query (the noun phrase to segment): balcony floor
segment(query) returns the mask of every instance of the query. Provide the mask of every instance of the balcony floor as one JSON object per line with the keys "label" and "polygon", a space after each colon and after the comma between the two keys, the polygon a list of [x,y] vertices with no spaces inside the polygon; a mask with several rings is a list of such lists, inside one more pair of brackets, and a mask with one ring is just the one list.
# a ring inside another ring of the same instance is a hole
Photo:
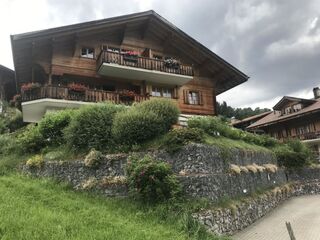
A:
{"label": "balcony floor", "polygon": [[102,63],[99,69],[98,68],[98,73],[101,75],[113,77],[123,78],[135,80],[144,80],[148,82],[153,83],[171,85],[176,85],[180,86],[185,84],[194,78],[192,76],[182,75],[177,74],[158,71],[139,68],[126,66],[110,63]]}

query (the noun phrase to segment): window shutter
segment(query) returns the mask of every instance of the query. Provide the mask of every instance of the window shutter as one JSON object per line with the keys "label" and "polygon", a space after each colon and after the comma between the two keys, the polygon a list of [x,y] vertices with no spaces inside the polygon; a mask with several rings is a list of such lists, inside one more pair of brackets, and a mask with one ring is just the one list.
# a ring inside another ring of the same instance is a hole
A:
{"label": "window shutter", "polygon": [[199,91],[199,105],[203,105],[203,95],[201,91]]}
{"label": "window shutter", "polygon": [[189,103],[188,97],[189,93],[189,91],[184,89],[183,91],[184,99],[184,103],[187,104]]}

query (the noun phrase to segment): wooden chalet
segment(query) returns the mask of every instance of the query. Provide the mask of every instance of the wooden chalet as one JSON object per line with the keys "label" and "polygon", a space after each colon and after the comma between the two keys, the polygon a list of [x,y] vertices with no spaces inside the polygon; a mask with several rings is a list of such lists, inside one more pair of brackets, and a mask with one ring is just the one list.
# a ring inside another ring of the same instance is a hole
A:
{"label": "wooden chalet", "polygon": [[78,107],[89,102],[111,101],[116,103],[129,104],[146,100],[155,97],[170,98],[177,102],[182,113],[188,114],[215,115],[216,95],[247,81],[247,76],[153,11],[147,11],[128,15],[21,34],[12,35],[11,39],[17,84],[21,93],[23,116],[25,122],[37,122],[48,111],[69,107]]}
{"label": "wooden chalet", "polygon": [[246,130],[255,131],[260,130],[282,141],[289,139],[299,139],[311,146],[320,158],[320,90],[318,87],[313,89],[314,93],[314,99],[306,99],[284,96],[273,108],[274,111],[248,126]]}
{"label": "wooden chalet", "polygon": [[10,101],[17,92],[16,84],[15,79],[15,72],[12,70],[2,65],[0,65],[0,100],[3,101]]}

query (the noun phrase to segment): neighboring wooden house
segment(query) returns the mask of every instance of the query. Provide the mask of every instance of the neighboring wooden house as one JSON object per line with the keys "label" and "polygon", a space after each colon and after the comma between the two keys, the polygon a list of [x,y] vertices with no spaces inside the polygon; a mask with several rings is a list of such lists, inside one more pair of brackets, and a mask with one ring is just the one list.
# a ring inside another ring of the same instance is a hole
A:
{"label": "neighboring wooden house", "polygon": [[247,127],[259,120],[263,118],[267,115],[271,113],[269,110],[268,112],[264,112],[256,115],[245,118],[241,120],[233,120],[231,123],[232,126],[239,129],[244,130],[246,130]]}
{"label": "neighboring wooden house", "polygon": [[69,107],[77,107],[88,102],[111,101],[118,103],[129,104],[146,100],[152,97],[170,98],[177,102],[182,113],[186,114],[215,115],[216,95],[247,81],[247,76],[153,11],[138,13],[50,29],[10,36],[12,45],[17,84],[21,88],[23,116],[26,122],[38,122],[47,110]]}
{"label": "neighboring wooden house", "polygon": [[310,145],[320,156],[320,90],[318,87],[313,89],[314,93],[314,99],[305,99],[285,96],[273,107],[274,111],[270,113],[266,116],[247,127],[247,130],[253,131],[260,130],[282,141],[293,138],[299,139]]}
{"label": "neighboring wooden house", "polygon": [[9,102],[17,92],[16,90],[15,73],[14,71],[2,65],[0,65],[0,100],[3,101],[7,101]]}

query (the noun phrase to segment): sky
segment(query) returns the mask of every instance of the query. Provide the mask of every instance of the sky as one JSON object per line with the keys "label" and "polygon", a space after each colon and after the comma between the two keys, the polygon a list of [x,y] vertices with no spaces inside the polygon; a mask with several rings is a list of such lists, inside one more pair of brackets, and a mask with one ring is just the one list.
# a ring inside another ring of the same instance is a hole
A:
{"label": "sky", "polygon": [[0,64],[13,69],[13,65],[10,40],[10,35],[20,33],[110,17],[152,9],[246,74],[250,77],[248,81],[218,96],[218,101],[225,101],[233,107],[266,107],[270,108],[285,95],[309,98],[313,97],[312,88],[320,85],[320,0],[240,0],[121,0],[0,0],[0,45],[2,50],[0,56]]}

